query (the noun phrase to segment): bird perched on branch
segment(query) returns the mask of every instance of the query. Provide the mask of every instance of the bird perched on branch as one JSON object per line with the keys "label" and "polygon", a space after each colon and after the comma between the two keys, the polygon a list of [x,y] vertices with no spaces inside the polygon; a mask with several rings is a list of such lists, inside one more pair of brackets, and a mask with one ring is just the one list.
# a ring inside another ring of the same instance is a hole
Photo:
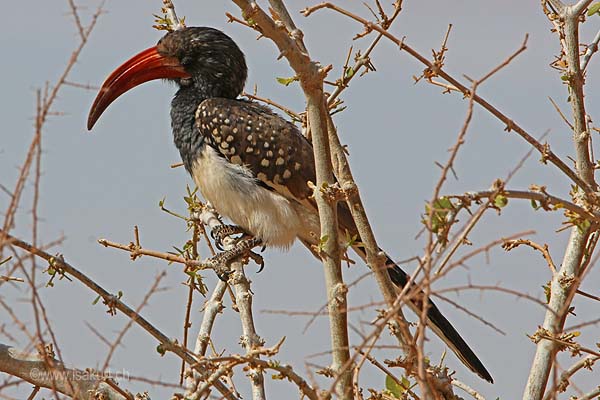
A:
{"label": "bird perched on branch", "polygon": [[[179,88],[171,104],[171,121],[175,144],[179,150],[186,169],[191,175],[203,196],[222,215],[227,217],[239,228],[227,227],[214,234],[219,238],[232,233],[245,233],[250,235],[237,248],[221,254],[220,260],[237,256],[258,245],[287,248],[298,238],[309,247],[318,244],[320,229],[319,219],[309,182],[315,182],[315,165],[312,145],[294,125],[258,103],[237,99],[243,89],[247,75],[247,68],[244,55],[232,39],[219,30],[206,27],[189,27],[166,34],[156,45],[136,55],[113,72],[104,83],[90,111],[87,129],[92,128],[102,113],[117,97],[136,86],[153,79],[167,79],[175,81]],[[430,300],[427,313],[429,325],[457,355],[467,367],[489,382],[494,380],[478,358],[450,323]],[[359,234],[345,202],[340,202],[338,208],[339,229],[343,236]],[[408,275],[387,256],[386,267],[392,282],[401,289],[408,281]],[[359,238],[352,247],[363,260],[367,257]],[[417,298],[408,304],[418,313],[422,305],[422,300]]]}

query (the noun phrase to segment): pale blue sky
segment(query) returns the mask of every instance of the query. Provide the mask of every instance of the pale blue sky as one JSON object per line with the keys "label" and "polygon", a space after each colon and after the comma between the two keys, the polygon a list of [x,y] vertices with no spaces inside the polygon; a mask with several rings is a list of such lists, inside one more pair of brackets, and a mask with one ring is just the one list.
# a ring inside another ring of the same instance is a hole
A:
{"label": "pale blue sky", "polygon": [[[166,291],[155,295],[143,313],[170,337],[180,337],[187,290],[179,283],[185,279],[180,268],[146,258],[131,263],[126,253],[101,247],[95,241],[102,237],[126,243],[132,239],[132,227],[139,224],[143,246],[164,251],[183,244],[187,237],[183,223],[159,211],[157,202],[164,197],[170,209],[184,211],[182,196],[191,181],[183,169],[168,168],[180,159],[171,139],[168,111],[174,87],[158,81],[141,86],[119,99],[104,114],[91,135],[85,128],[87,113],[96,93],[70,87],[63,88],[54,108],[66,115],[50,118],[43,136],[43,169],[40,212],[42,237],[48,242],[63,233],[67,239],[57,252],[111,291],[123,290],[128,304],[137,305],[160,271],[167,269]],[[343,96],[347,109],[335,117],[342,140],[349,146],[352,167],[380,244],[398,260],[420,255],[424,241],[413,239],[421,229],[420,216],[440,173],[433,161],[444,161],[466,115],[466,102],[457,95],[442,95],[438,87],[412,81],[423,67],[384,39],[371,57],[378,71],[356,80]],[[559,47],[538,1],[405,1],[404,11],[390,31],[427,56],[439,46],[449,23],[453,23],[445,69],[456,76],[481,77],[519,47],[526,33],[530,34],[528,50],[481,88],[479,93],[537,137],[550,128],[549,141],[560,157],[572,155],[570,133],[548,101],[549,95],[568,111],[566,88],[550,65]],[[77,31],[68,16],[67,2],[28,1],[10,2],[10,18],[4,18],[1,106],[0,183],[12,189],[31,137],[36,88],[56,80],[77,41]],[[465,369],[453,354],[446,359],[461,379],[492,399],[520,397],[535,347],[525,335],[533,333],[544,318],[542,307],[504,294],[468,292],[452,298],[507,331],[503,337],[440,300],[441,308],[478,354],[497,383],[490,386]],[[266,250],[266,269],[258,275],[252,265],[247,269],[254,286],[257,331],[272,345],[284,335],[288,338],[278,359],[304,372],[304,361],[327,365],[327,357],[303,358],[329,349],[327,320],[320,317],[307,333],[301,333],[308,318],[260,313],[266,309],[316,311],[325,301],[321,267],[303,247],[297,245],[288,253]],[[114,68],[137,52],[154,44],[162,34],[151,27],[161,1],[132,0],[125,2],[110,1],[69,80],[99,85]],[[127,322],[122,316],[108,317],[102,305],[91,306],[96,296],[77,283],[61,281],[52,289],[41,289],[67,364],[91,368],[104,361],[104,345],[85,327],[86,320],[110,339]],[[225,11],[240,15],[233,2],[179,1],[174,4],[189,25],[207,25],[222,29],[236,40],[246,55],[250,71],[247,89],[258,86],[258,93],[299,111],[305,104],[298,85],[280,86],[274,78],[294,75],[285,61],[278,61],[274,45],[243,26],[226,23]],[[496,178],[504,178],[530,147],[514,133],[504,133],[502,124],[478,108],[455,168],[460,180],[449,180],[445,193],[487,189]],[[542,287],[550,278],[542,258],[525,248],[508,254],[496,247],[488,260],[480,256],[435,285],[436,289],[472,283],[505,286],[543,299]],[[350,40],[362,27],[327,10],[306,19],[297,13],[309,2],[287,1],[313,58],[336,66],[330,78],[338,77],[349,46],[366,49],[371,39]],[[549,244],[556,263],[560,261],[568,233],[555,233],[563,219],[534,211],[527,202],[512,201],[499,218],[491,212],[469,237],[475,246],[528,229],[538,230],[534,240]],[[174,356],[158,357],[155,340],[134,327],[113,360],[112,368],[139,375],[176,382],[180,364]],[[571,184],[553,167],[541,165],[535,153],[509,186],[525,190],[530,184],[545,185],[554,195],[567,196]],[[236,351],[240,332],[237,317],[228,307],[216,326],[217,347]],[[374,282],[367,281],[350,290],[351,306],[380,300]],[[586,100],[592,119],[599,101],[596,59],[590,62]],[[31,184],[29,185],[14,232],[27,238],[30,230]],[[597,304],[577,297],[576,314],[566,325],[597,317]],[[276,398],[292,398],[297,392],[290,384],[269,380],[268,391]],[[0,294],[21,309],[24,321],[32,322],[28,307],[17,304],[24,293],[10,288]],[[384,379],[378,371],[367,368],[362,372],[368,387],[382,387]],[[584,25],[582,42],[590,41],[599,24],[594,18]],[[433,337],[426,349],[433,360],[439,359],[443,346]],[[344,272],[349,282],[367,270],[361,263]],[[201,297],[194,302],[192,336],[199,325]],[[586,371],[579,387],[588,390],[599,377]],[[594,292],[599,275],[593,272],[581,289]],[[350,315],[354,324],[373,319],[371,311]],[[98,3],[85,0],[82,14],[86,22]],[[585,344],[593,343],[596,326],[582,331]],[[149,387],[152,398],[166,397],[170,390]],[[369,12],[357,1],[348,6],[369,18]],[[0,192],[0,209],[5,210],[9,198]],[[123,383],[130,390],[143,390],[145,385]],[[247,393],[246,381],[238,379],[240,391]],[[207,284],[213,288],[216,278],[208,273]]]}

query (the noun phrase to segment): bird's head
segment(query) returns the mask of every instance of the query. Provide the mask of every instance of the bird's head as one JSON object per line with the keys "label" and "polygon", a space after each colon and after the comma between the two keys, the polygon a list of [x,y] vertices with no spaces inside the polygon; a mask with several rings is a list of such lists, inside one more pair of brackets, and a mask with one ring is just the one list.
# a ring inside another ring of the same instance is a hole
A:
{"label": "bird's head", "polygon": [[90,110],[87,127],[89,131],[107,107],[122,94],[142,83],[157,79],[174,80],[182,90],[197,92],[199,97],[216,97],[235,98],[242,92],[247,75],[247,68],[243,53],[231,38],[217,29],[205,27],[189,27],[171,32],[160,39],[157,45],[147,49],[136,55],[117,68],[104,82]]}

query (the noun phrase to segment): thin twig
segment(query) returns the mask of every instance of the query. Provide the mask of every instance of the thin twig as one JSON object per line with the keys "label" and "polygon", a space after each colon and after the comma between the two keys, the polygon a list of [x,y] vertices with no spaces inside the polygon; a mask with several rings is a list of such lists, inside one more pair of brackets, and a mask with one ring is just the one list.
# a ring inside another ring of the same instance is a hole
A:
{"label": "thin twig", "polygon": [[600,356],[594,355],[589,355],[579,360],[566,370],[560,374],[560,379],[548,390],[544,400],[551,400],[555,394],[566,391],[569,385],[569,379],[579,371],[582,369],[586,369],[591,370],[593,365],[600,359]]}
{"label": "thin twig", "polygon": [[242,96],[244,96],[250,99],[259,101],[270,105],[283,111],[293,119],[297,121],[301,121],[304,119],[300,115],[289,108],[282,105],[268,98],[260,97],[255,94],[251,94],[246,92],[242,92]]}
{"label": "thin twig", "polygon": [[592,42],[588,45],[585,53],[582,59],[581,64],[581,70],[585,72],[590,61],[594,53],[598,52],[598,44],[600,41],[600,29],[596,34]]}
{"label": "thin twig", "polygon": [[[101,367],[101,371],[105,371],[109,366],[109,364],[116,349],[120,344],[126,334],[133,325],[135,321],[131,318],[119,333],[116,338],[110,346],[109,350],[104,362],[103,366]],[[158,286],[162,279],[166,276],[166,272],[162,271],[156,278],[153,284],[145,295],[140,304],[135,310],[138,315],[142,310],[148,303],[152,295],[156,293]]]}
{"label": "thin twig", "polygon": [[551,256],[549,252],[548,244],[541,245],[531,240],[525,239],[517,239],[515,240],[507,240],[502,246],[507,252],[521,245],[525,245],[530,247],[540,252],[546,261],[552,273],[552,274],[556,274],[557,269]]}
{"label": "thin twig", "polygon": [[[41,110],[36,119],[36,125],[42,127],[47,118],[51,113],[54,102],[57,97],[59,92],[76,64],[79,56],[87,43],[89,36],[96,25],[98,19],[103,11],[104,0],[102,1],[92,16],[89,24],[85,29],[78,45],[73,52],[64,70],[48,94],[43,96],[43,100]],[[5,242],[5,233],[8,233],[13,226],[14,216],[23,190],[30,171],[30,167],[37,150],[37,148],[41,135],[35,135],[28,150],[25,160],[22,164],[15,188],[12,192],[12,196],[11,201],[5,215],[4,223],[0,232],[0,258]],[[77,16],[76,7],[73,12]]]}
{"label": "thin twig", "polygon": [[575,129],[571,122],[570,122],[562,112],[559,107],[551,97],[548,97],[548,98],[554,107],[557,112],[563,120],[569,127],[573,132]]}
{"label": "thin twig", "polygon": [[452,385],[457,387],[461,389],[473,397],[474,399],[479,400],[485,400],[485,397],[484,397],[474,389],[462,382],[458,380],[454,379],[452,379]]}
{"label": "thin twig", "polygon": [[[526,132],[523,128],[484,99],[478,95],[473,95],[474,101],[481,106],[506,125],[505,131],[514,131],[542,154],[545,160],[549,161],[558,168],[576,184],[583,189],[586,194],[593,194],[596,188],[592,187],[547,147],[538,142],[533,136]],[[325,2],[305,9],[302,12],[306,17],[318,10],[325,8],[329,8],[350,18],[362,24],[368,29],[379,32],[409,54],[430,69],[438,75],[460,90],[465,96],[469,96],[469,89],[443,70],[434,66],[432,62],[408,45],[403,40],[398,38],[380,27],[376,24],[354,14],[334,4]]]}
{"label": "thin twig", "polygon": [[[172,341],[142,316],[136,312],[121,300],[107,291],[86,275],[62,259],[53,256],[5,232],[0,233],[4,233],[5,237],[9,244],[16,246],[49,262],[66,274],[79,281],[94,292],[101,296],[104,301],[111,309],[118,310],[130,318],[138,325],[156,339],[161,345],[162,351],[170,351],[183,359],[194,368],[198,368],[196,359],[189,350]],[[219,381],[213,384],[228,400],[237,399],[230,390]]]}

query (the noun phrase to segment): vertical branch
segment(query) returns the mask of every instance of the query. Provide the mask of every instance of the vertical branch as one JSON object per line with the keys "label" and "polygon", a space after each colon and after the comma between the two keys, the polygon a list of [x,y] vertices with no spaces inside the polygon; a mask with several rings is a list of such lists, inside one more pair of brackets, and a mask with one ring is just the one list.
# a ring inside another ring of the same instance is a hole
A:
{"label": "vertical branch", "polygon": [[205,356],[210,340],[210,336],[217,314],[222,311],[223,307],[222,299],[227,289],[227,283],[221,280],[219,280],[210,297],[206,302],[204,306],[204,316],[200,327],[195,346],[194,351],[198,356]]}
{"label": "vertical branch", "polygon": [[[334,123],[329,114],[327,119],[331,157],[333,163],[335,175],[342,189],[347,196],[346,201],[365,250],[365,261],[373,272],[383,297],[389,309],[396,311],[397,318],[390,319],[389,324],[391,332],[397,339],[405,355],[415,354],[414,340],[397,300],[402,294],[398,294],[395,287],[391,281],[387,272],[386,257],[380,249],[378,245],[364,208],[361,197],[352,173],[344,148],[341,143]],[[380,33],[354,67],[354,71],[358,71],[364,60],[368,60],[368,56],[384,34]],[[394,12],[389,20],[386,30],[399,14],[401,9],[401,1],[395,4]],[[327,100],[330,104],[343,89],[339,86]],[[412,285],[408,284],[403,293]]]}
{"label": "vertical branch", "polygon": [[[335,202],[331,202],[321,190],[334,183],[330,154],[327,126],[327,109],[323,89],[323,82],[327,69],[321,69],[299,46],[299,41],[290,36],[288,29],[275,23],[256,3],[245,0],[233,0],[240,9],[247,20],[252,20],[260,30],[261,34],[271,39],[286,58],[298,76],[307,101],[307,117],[313,140],[317,182],[314,195],[319,213],[321,228],[321,256],[325,271],[328,299],[333,359],[332,369],[338,374],[336,388],[337,394],[343,399],[351,399],[352,369],[349,365],[350,355],[346,313],[347,309],[346,288],[342,279],[337,219]],[[281,0],[277,4],[281,16],[284,6]],[[283,18],[290,19],[289,14],[283,13]]]}
{"label": "vertical branch", "polygon": [[[264,344],[264,340],[257,334],[253,319],[252,308],[252,300],[253,296],[250,287],[250,282],[245,275],[243,265],[241,261],[231,262],[232,274],[230,278],[235,294],[236,303],[238,307],[242,326],[242,337],[241,342],[247,353],[250,353]],[[264,384],[264,378],[262,370],[258,369],[251,363],[249,363],[250,368],[247,373],[251,381],[252,393],[253,400],[262,400],[266,399]]]}
{"label": "vertical branch", "polygon": [[[193,303],[193,295],[196,288],[195,283],[196,278],[194,276],[190,276],[187,281],[188,286],[188,296],[184,321],[183,334],[183,346],[187,348],[189,329],[192,325],[190,321],[192,305]],[[206,233],[203,225],[194,224],[193,227],[191,254],[194,259],[199,259],[198,244],[200,238],[200,229],[206,237]],[[183,384],[185,369],[185,361],[182,361],[179,385]],[[136,240],[137,238],[137,228],[136,230]]]}
{"label": "vertical branch", "polygon": [[[36,90],[36,108],[35,131],[35,137],[34,141],[37,142],[35,156],[35,168],[34,189],[32,209],[32,244],[37,247],[38,235],[38,224],[39,220],[38,216],[39,194],[41,171],[41,154],[42,152],[41,147],[42,121],[40,120],[42,109],[42,99],[41,90]],[[32,257],[32,280],[35,285],[35,257]]]}
{"label": "vertical branch", "polygon": [[[571,279],[576,276],[584,256],[589,235],[589,231],[581,231],[576,226],[572,230],[560,270],[553,276],[550,286],[550,298],[542,329],[552,336],[561,334],[566,319],[567,311],[578,286],[578,279]],[[559,346],[555,341],[541,338],[537,343],[536,351],[525,390],[523,399],[530,400],[538,400],[542,399],[546,388],[550,373],[554,364],[556,354]]]}
{"label": "vertical branch", "polygon": [[572,109],[574,132],[574,140],[576,155],[576,170],[580,177],[589,185],[593,188],[597,187],[594,177],[594,166],[589,151],[591,139],[586,119],[585,103],[584,98],[584,88],[585,80],[580,66],[579,49],[579,35],[580,13],[575,13],[573,7],[566,7],[563,16],[564,20],[565,48],[564,50],[568,67],[566,72],[569,92],[570,102]]}
{"label": "vertical branch", "polygon": [[312,137],[315,158],[317,183],[314,195],[318,208],[321,227],[321,241],[324,245],[321,252],[325,275],[325,279],[328,301],[328,307],[333,358],[331,367],[339,375],[336,390],[341,399],[351,399],[352,368],[347,364],[350,358],[347,326],[347,288],[343,281],[340,259],[340,251],[338,235],[337,204],[329,201],[321,189],[334,183],[326,121],[326,108],[321,85],[309,96],[307,92],[307,115]]}
{"label": "vertical branch", "polygon": [[303,41],[303,32],[297,28],[290,15],[282,0],[269,0],[269,3],[273,11],[278,14],[279,18],[284,24],[290,33],[290,35],[296,42],[301,51],[308,54],[308,50],[307,50]]}
{"label": "vertical branch", "polygon": [[386,257],[380,250],[369,222],[358,190],[354,190],[356,186],[344,149],[339,140],[332,118],[328,117],[328,128],[331,154],[335,169],[335,174],[344,192],[348,193],[347,204],[357,227],[358,232],[366,252],[366,262],[374,274],[387,306],[391,309],[397,307],[399,318],[390,322],[392,326],[392,332],[397,338],[405,354],[411,354],[411,347],[413,340],[400,308],[395,306],[398,295],[394,286],[389,277],[385,263]]}
{"label": "vertical branch", "polygon": [[[560,9],[561,27],[564,34],[564,52],[567,63],[566,74],[573,118],[574,136],[573,138],[576,156],[576,168],[578,176],[588,185],[593,188],[597,187],[594,176],[594,169],[589,150],[591,140],[587,124],[583,90],[585,83],[583,73],[580,66],[579,49],[579,25],[581,15],[591,0],[583,0],[573,6],[565,6]],[[580,275],[583,259],[594,250],[595,242],[589,240],[592,230],[579,227],[573,227],[560,270],[553,275],[550,287],[550,298],[542,329],[551,337],[561,334],[571,302],[580,283]],[[556,342],[545,338],[540,338],[538,342],[530,373],[525,390],[524,399],[538,400],[543,398],[559,346]],[[575,201],[581,203],[583,199],[575,197]]]}
{"label": "vertical branch", "polygon": [[[252,293],[249,280],[245,276],[242,261],[235,261],[230,264],[232,273],[230,278],[235,294],[236,303],[238,307],[243,331],[241,342],[247,353],[251,353],[264,344],[263,339],[257,334],[253,320],[252,307]],[[204,353],[210,337],[210,330],[215,317],[222,307],[221,299],[226,290],[227,284],[224,282],[218,284],[214,291],[210,301],[211,306],[210,313],[202,324],[202,328],[196,343],[196,350],[200,350]],[[264,386],[264,378],[262,370],[251,364],[248,373],[251,381],[253,400],[264,400],[266,397]],[[212,208],[205,206],[200,215],[200,220],[211,229],[222,223]],[[224,249],[229,249],[235,245],[236,240],[228,237],[223,240]]]}

